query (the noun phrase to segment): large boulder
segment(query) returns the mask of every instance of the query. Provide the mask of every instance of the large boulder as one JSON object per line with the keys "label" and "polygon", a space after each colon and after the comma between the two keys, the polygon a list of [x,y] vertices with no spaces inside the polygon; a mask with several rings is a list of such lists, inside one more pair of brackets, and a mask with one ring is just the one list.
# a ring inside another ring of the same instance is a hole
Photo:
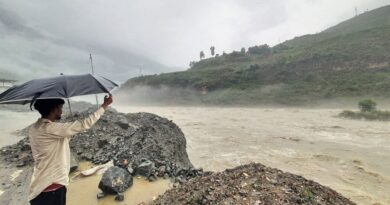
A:
{"label": "large boulder", "polygon": [[128,171],[122,168],[115,166],[108,168],[106,172],[103,175],[100,182],[98,187],[105,193],[108,194],[115,194],[122,193],[127,190],[131,185],[132,187],[133,181],[132,177],[128,172]]}
{"label": "large boulder", "polygon": [[[179,168],[193,168],[186,151],[186,140],[182,131],[176,124],[169,120],[150,113],[137,113],[125,114],[117,112],[114,110],[107,110],[100,120],[88,131],[77,135],[70,141],[71,150],[75,153],[80,160],[86,160],[91,161],[96,164],[103,164],[114,159],[114,165],[126,168],[127,164],[132,165],[137,165],[141,164],[143,159],[147,159],[153,162],[156,168],[163,166],[167,166],[168,163],[173,164]],[[84,118],[94,110],[89,110],[88,112],[78,113],[75,118]]]}
{"label": "large boulder", "polygon": [[[175,178],[179,176],[183,179],[188,179],[203,173],[201,170],[195,170],[188,157],[186,150],[186,140],[184,135],[180,128],[170,120],[150,113],[132,113],[128,114],[120,113],[113,109],[108,109],[98,122],[90,129],[73,137],[70,142],[70,147],[76,161],[86,160],[91,161],[95,164],[104,164],[109,161],[113,160],[115,165],[128,170],[131,174],[135,174],[135,169],[144,162],[144,158],[150,160],[154,165],[154,169],[149,169],[154,173],[142,172],[152,178],[158,176]],[[9,146],[0,149],[0,159],[18,166],[32,165],[33,161],[31,151],[27,137],[16,144]],[[96,110],[96,105],[87,110],[88,104],[84,103],[71,103],[74,108],[74,116],[70,117],[65,117],[62,121],[72,121],[84,118]],[[19,134],[26,136],[26,130],[22,130]],[[77,112],[77,110],[83,110],[83,112]]]}

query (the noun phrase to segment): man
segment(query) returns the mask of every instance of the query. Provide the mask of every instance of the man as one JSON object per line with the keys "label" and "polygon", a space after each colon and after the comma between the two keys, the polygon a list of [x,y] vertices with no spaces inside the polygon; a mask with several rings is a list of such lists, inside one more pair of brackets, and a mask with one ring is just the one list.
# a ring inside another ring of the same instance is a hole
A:
{"label": "man", "polygon": [[35,102],[34,107],[40,113],[42,117],[28,128],[28,135],[34,160],[34,167],[28,199],[32,205],[66,205],[66,187],[69,181],[68,175],[70,170],[70,154],[69,141],[72,136],[76,134],[84,131],[92,127],[98,120],[113,100],[111,95],[105,97],[103,103],[99,109],[85,119],[66,123],[54,122],[61,118],[64,100],[60,99],[40,99]]}

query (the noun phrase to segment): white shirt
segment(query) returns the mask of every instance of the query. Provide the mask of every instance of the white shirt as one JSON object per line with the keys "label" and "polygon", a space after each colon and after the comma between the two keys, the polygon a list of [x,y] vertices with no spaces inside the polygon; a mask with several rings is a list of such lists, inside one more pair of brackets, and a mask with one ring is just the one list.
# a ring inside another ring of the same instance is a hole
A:
{"label": "white shirt", "polygon": [[70,154],[69,141],[72,136],[78,133],[85,131],[93,126],[104,112],[104,108],[100,107],[98,110],[83,120],[78,120],[73,122],[61,123],[53,122],[47,119],[40,118],[37,122],[31,125],[28,129],[28,135],[34,161],[34,167],[30,187],[28,199],[30,201],[39,195],[45,188],[54,183],[66,186],[69,182],[70,160]]}

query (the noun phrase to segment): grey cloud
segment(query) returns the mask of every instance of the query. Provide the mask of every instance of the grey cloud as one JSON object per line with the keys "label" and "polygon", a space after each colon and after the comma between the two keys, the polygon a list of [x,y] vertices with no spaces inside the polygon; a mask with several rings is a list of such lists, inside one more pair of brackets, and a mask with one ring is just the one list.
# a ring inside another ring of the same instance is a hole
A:
{"label": "grey cloud", "polygon": [[22,35],[28,38],[43,38],[43,36],[37,31],[27,26],[25,21],[21,18],[15,13],[9,10],[2,8],[0,3],[0,22],[5,28],[4,27],[4,32],[9,32],[16,33],[20,35]]}
{"label": "grey cloud", "polygon": [[199,51],[204,50],[209,57],[209,46],[215,45],[217,53],[228,52],[245,47],[266,43],[272,45],[299,35],[317,32],[353,16],[355,5],[361,10],[370,9],[389,4],[390,0],[350,0],[336,1],[322,0],[217,0],[213,1],[205,0],[130,0],[119,0],[115,1],[101,0],[70,1],[66,0],[47,1],[43,0],[28,1],[20,0],[0,0],[0,33],[2,40],[0,47],[0,70],[12,71],[27,78],[58,74],[59,72],[78,73],[89,71],[88,56],[92,51],[97,72],[120,81],[139,75],[139,69],[142,68],[144,75],[186,69],[189,62],[198,59]]}

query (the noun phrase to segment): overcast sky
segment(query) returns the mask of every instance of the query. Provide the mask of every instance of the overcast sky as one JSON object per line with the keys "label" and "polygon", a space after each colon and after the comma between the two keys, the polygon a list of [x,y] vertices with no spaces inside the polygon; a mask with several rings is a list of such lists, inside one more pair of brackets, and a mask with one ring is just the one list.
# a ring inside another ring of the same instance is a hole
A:
{"label": "overcast sky", "polygon": [[97,72],[107,75],[112,75],[121,81],[139,74],[139,67],[143,68],[142,73],[147,74],[173,71],[187,68],[190,61],[199,59],[199,51],[204,50],[209,57],[209,47],[214,44],[217,53],[228,52],[245,47],[267,43],[273,45],[300,35],[319,32],[329,27],[354,16],[356,6],[359,13],[390,4],[390,0],[190,0],[83,0],[33,0],[0,0],[0,70],[25,76],[49,75],[60,71],[66,73],[79,73],[88,72],[88,55],[92,51]]}

